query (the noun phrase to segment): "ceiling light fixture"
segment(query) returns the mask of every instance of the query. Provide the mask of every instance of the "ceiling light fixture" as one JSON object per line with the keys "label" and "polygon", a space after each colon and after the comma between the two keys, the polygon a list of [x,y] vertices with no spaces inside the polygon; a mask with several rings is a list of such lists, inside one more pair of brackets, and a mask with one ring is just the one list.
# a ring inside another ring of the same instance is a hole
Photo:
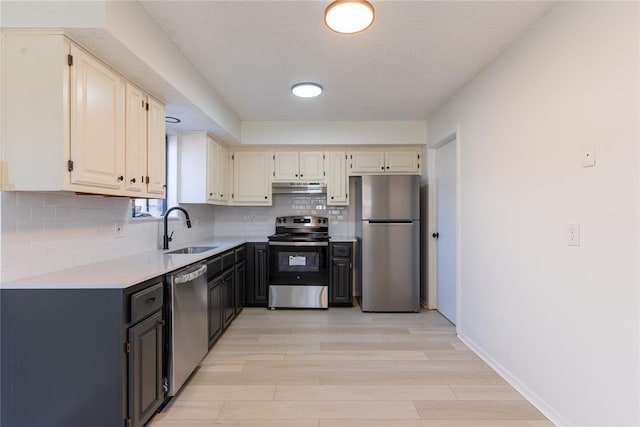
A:
{"label": "ceiling light fixture", "polygon": [[321,85],[311,82],[303,82],[295,84],[291,88],[291,92],[296,96],[306,98],[316,97],[323,93],[323,88]]}
{"label": "ceiling light fixture", "polygon": [[324,19],[326,25],[333,31],[344,34],[351,34],[360,32],[365,30],[371,26],[374,20],[375,14],[373,6],[367,0],[337,0],[330,4],[325,10]]}
{"label": "ceiling light fixture", "polygon": [[165,122],[167,123],[174,124],[180,123],[182,121],[178,118],[170,116],[166,116],[165,118]]}

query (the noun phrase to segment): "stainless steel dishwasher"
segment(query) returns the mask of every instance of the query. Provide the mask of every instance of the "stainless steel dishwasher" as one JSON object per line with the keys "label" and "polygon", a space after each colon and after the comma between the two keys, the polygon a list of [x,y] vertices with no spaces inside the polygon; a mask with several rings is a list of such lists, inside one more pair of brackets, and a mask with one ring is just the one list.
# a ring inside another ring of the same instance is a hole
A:
{"label": "stainless steel dishwasher", "polygon": [[168,275],[167,276],[170,300],[169,310],[170,316],[170,349],[168,369],[169,377],[169,385],[168,396],[174,396],[178,392],[184,383],[206,354],[208,350],[207,292],[206,265],[197,263]]}

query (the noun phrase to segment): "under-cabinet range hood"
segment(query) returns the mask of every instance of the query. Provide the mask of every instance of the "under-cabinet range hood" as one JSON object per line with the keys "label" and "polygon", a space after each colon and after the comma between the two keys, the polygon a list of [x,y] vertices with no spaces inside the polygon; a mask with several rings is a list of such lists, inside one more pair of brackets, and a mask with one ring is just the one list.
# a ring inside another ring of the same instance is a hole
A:
{"label": "under-cabinet range hood", "polygon": [[272,185],[272,194],[326,194],[326,182],[274,182]]}

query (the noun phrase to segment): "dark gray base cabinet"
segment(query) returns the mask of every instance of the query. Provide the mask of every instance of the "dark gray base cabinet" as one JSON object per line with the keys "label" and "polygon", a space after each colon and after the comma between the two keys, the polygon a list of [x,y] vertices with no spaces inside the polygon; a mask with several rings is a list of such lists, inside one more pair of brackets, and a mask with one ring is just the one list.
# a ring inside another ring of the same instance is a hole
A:
{"label": "dark gray base cabinet", "polygon": [[263,307],[267,307],[268,301],[268,269],[267,265],[268,259],[267,255],[268,245],[265,241],[258,243],[246,243],[247,250],[246,269],[245,306]]}
{"label": "dark gray base cabinet", "polygon": [[143,426],[155,413],[164,401],[165,395],[163,387],[163,323],[162,313],[160,311],[128,330],[128,341],[131,345],[128,355],[129,405],[131,409],[130,414],[132,421],[132,426]]}
{"label": "dark gray base cabinet", "polygon": [[4,427],[42,426],[87,427],[142,426],[164,401],[164,395],[162,371],[164,326],[162,297],[144,293],[146,289],[162,283],[162,279],[156,279],[125,289],[0,289],[0,407],[0,425]]}
{"label": "dark gray base cabinet", "polygon": [[245,259],[245,245],[244,245],[207,259],[208,290],[209,346],[210,348],[242,309],[244,303]]}
{"label": "dark gray base cabinet", "polygon": [[353,251],[353,244],[348,242],[344,243],[330,243],[330,269],[329,292],[329,304],[333,306],[352,306],[352,296],[353,292],[352,283]]}

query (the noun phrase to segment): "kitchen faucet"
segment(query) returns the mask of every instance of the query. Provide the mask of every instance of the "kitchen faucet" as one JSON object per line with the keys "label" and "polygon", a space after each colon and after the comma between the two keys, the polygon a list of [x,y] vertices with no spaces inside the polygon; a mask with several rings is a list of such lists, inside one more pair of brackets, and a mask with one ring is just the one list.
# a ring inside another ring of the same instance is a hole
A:
{"label": "kitchen faucet", "polygon": [[169,242],[172,241],[173,232],[172,230],[171,235],[168,235],[168,217],[170,213],[174,210],[179,210],[183,212],[185,216],[187,228],[191,228],[191,223],[188,212],[184,209],[176,206],[169,209],[165,212],[164,219],[164,226],[163,245],[163,249],[169,249]]}

